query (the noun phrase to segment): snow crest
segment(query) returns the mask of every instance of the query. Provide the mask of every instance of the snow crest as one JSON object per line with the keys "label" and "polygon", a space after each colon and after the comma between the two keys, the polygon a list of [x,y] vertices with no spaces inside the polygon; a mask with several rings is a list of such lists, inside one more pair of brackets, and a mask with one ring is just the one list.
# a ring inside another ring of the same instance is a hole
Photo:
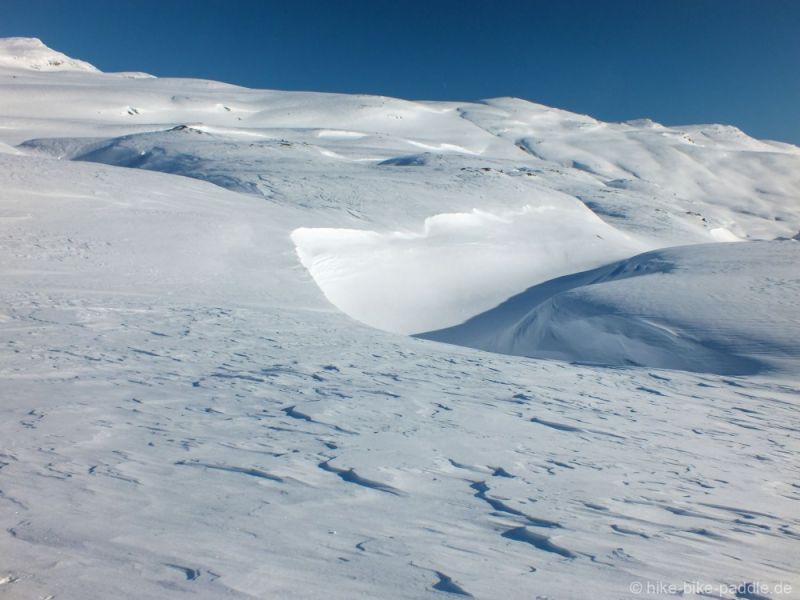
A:
{"label": "snow crest", "polygon": [[42,41],[37,38],[13,37],[15,38],[0,38],[0,67],[41,71],[66,71],[99,72],[97,68],[87,62],[71,58],[64,54],[47,47]]}

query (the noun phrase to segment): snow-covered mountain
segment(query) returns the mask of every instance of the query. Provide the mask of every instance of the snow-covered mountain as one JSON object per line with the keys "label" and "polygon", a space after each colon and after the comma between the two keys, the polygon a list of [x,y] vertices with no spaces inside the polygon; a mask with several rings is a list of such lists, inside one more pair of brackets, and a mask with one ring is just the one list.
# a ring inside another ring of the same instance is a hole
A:
{"label": "snow-covered mountain", "polygon": [[797,481],[800,249],[800,148],[754,139],[726,125],[667,127],[645,120],[613,124],[508,97],[475,103],[410,101],[382,97],[253,90],[216,82],[102,72],[27,38],[0,39],[0,463],[0,591],[14,598],[164,598],[189,593],[201,598],[334,597],[620,598],[634,595],[638,585],[708,583],[718,598],[774,596],[778,585],[800,586],[794,549],[800,534]]}
{"label": "snow-covered mountain", "polygon": [[0,66],[5,69],[18,69],[42,71],[69,71],[100,72],[94,66],[84,61],[73,59],[48,47],[37,38],[30,38],[17,37],[13,38],[0,38]]}

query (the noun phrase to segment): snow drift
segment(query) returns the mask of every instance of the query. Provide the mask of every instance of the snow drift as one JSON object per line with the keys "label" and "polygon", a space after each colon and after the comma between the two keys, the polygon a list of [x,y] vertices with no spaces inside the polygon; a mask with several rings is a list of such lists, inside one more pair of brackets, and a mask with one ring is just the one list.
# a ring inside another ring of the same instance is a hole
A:
{"label": "snow drift", "polygon": [[800,295],[800,242],[787,241],[691,246],[650,252],[596,269],[555,279],[530,288],[492,309],[457,326],[420,335],[420,337],[502,353],[604,365],[652,367],[727,374],[746,374],[768,369],[796,371],[800,365],[800,322],[797,318],[797,299]]}
{"label": "snow drift", "polygon": [[[560,273],[580,270],[604,262],[604,257],[629,255],[644,247],[644,243],[607,225],[582,204],[562,198],[558,201],[523,207],[520,211],[497,213],[476,210],[469,213],[447,213],[425,219],[421,232],[381,232],[363,230],[310,228],[298,228],[291,234],[301,260],[331,302],[351,317],[375,327],[401,333],[414,333],[457,323],[498,303],[531,281],[544,281]],[[586,240],[581,244],[574,244],[577,239]]]}

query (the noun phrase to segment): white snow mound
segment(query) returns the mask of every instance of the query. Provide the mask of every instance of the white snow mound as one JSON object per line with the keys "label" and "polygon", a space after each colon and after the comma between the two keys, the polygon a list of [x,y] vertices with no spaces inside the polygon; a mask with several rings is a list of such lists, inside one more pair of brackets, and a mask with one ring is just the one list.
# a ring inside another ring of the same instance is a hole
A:
{"label": "white snow mound", "polygon": [[797,318],[796,298],[800,295],[800,242],[785,241],[687,246],[650,252],[596,269],[559,278],[531,288],[459,326],[420,335],[425,338],[501,353],[606,365],[641,366],[725,374],[750,374],[772,369],[794,372],[800,363],[800,323]]}

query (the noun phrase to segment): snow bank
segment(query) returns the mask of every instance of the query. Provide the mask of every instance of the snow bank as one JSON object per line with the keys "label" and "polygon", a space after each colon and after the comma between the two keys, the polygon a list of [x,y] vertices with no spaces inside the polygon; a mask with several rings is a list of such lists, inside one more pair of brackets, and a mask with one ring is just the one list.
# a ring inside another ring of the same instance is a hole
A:
{"label": "snow bank", "polygon": [[691,246],[655,251],[586,272],[559,278],[531,288],[489,311],[455,327],[423,334],[419,337],[508,354],[557,359],[605,365],[631,365],[727,374],[752,373],[767,369],[797,370],[800,359],[800,323],[797,318],[796,298],[800,297],[800,244],[793,241]]}
{"label": "snow bank", "polygon": [[609,226],[579,202],[553,198],[552,202],[525,206],[521,210],[494,213],[480,210],[463,213],[440,214],[426,219],[420,232],[380,232],[364,230],[321,228],[300,228],[291,233],[300,259],[331,302],[347,314],[369,325],[393,332],[412,333],[457,323],[494,305],[523,287],[525,281],[543,281],[562,273],[580,270],[606,262],[609,257],[627,256],[645,248],[644,243]]}

